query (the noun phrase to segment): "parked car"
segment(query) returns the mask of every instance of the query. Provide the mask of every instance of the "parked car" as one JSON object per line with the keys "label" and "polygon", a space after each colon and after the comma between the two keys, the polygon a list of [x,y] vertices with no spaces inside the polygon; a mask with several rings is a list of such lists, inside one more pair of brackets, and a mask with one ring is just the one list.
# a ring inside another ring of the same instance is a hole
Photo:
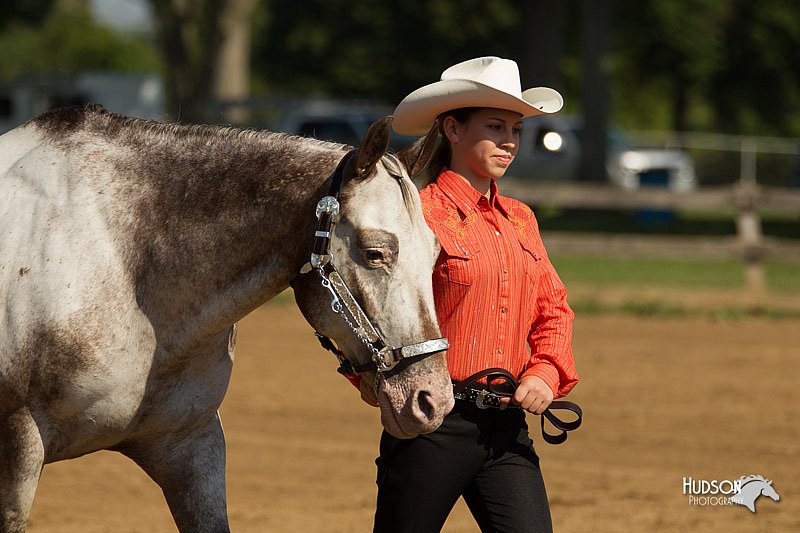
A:
{"label": "parked car", "polygon": [[[554,180],[569,181],[577,179],[582,140],[582,124],[579,117],[540,115],[526,119],[517,156],[509,171],[509,176],[527,180]],[[697,183],[692,159],[684,151],[634,147],[619,128],[612,128],[609,133],[607,171],[609,181],[621,188],[631,190],[646,186],[665,187],[678,192],[693,190]],[[391,113],[391,109],[379,106],[337,105],[322,102],[308,105],[288,113],[279,124],[278,129],[289,133],[356,146],[372,122]],[[414,141],[414,137],[400,136],[393,133],[390,142],[391,147],[396,150]]]}
{"label": "parked car", "polygon": [[[582,134],[582,122],[579,117],[548,115],[539,115],[525,120],[519,151],[508,175],[522,179],[559,180],[577,180],[581,147],[584,140]],[[607,176],[610,182],[624,189],[632,190],[647,186],[664,187],[677,192],[691,191],[698,185],[691,158],[684,151],[635,147],[618,127],[609,131],[608,144],[609,150],[606,163]]]}
{"label": "parked car", "polygon": [[[318,104],[309,106],[288,113],[277,126],[278,130],[301,136],[336,142],[353,146],[357,146],[372,123],[392,113],[392,109],[379,106],[360,106],[324,105]],[[390,147],[396,151],[411,142],[416,138],[397,135],[393,131],[390,138]]]}
{"label": "parked car", "polygon": [[163,119],[165,111],[164,102],[164,90],[161,78],[155,74],[134,74],[110,72],[84,72],[73,77],[55,74],[47,75],[33,75],[22,78],[9,85],[0,86],[0,134],[8,131],[40,113],[56,107],[94,103],[100,104],[110,111],[126,115],[154,119]]}

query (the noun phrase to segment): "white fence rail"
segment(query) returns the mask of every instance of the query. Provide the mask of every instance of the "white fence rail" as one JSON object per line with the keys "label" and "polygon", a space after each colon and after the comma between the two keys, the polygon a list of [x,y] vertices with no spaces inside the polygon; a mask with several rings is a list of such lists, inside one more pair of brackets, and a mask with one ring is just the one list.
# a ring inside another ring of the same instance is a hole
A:
{"label": "white fence rail", "polygon": [[[768,212],[797,218],[800,233],[800,190],[760,187],[752,183],[740,182],[733,186],[706,188],[689,193],[672,193],[664,189],[645,188],[633,191],[626,191],[606,185],[583,183],[558,184],[534,183],[508,179],[503,181],[503,193],[538,208],[545,207],[583,209],[660,209],[702,211],[735,209],[737,234],[728,238],[685,238],[671,237],[659,240],[659,246],[667,244],[673,248],[679,247],[692,256],[692,249],[704,256],[715,247],[720,254],[738,256],[744,261],[747,287],[760,290],[766,286],[763,262],[764,257],[778,257],[782,259],[800,259],[800,244],[765,238],[761,226],[761,213]],[[615,234],[609,237],[594,234],[592,239],[580,234],[574,238],[573,246],[585,246],[585,251],[591,251],[592,240],[608,252],[610,247],[619,251],[654,252],[655,246],[649,246],[647,237]],[[564,232],[556,238],[561,241],[560,248],[570,248],[569,239]]]}
{"label": "white fence rail", "polygon": [[[739,154],[739,179],[741,183],[753,184],[757,183],[757,159],[759,154],[781,155],[799,157],[800,153],[800,138],[794,138],[734,135],[713,133],[689,132],[637,131],[631,131],[630,136],[647,145],[673,149],[735,152]],[[796,167],[795,171],[800,172]]]}

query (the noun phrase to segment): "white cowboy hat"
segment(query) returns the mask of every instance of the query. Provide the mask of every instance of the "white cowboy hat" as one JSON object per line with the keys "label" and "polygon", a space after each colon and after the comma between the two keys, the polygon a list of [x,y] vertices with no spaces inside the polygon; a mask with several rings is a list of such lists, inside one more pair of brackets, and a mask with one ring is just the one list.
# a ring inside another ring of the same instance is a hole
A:
{"label": "white cowboy hat", "polygon": [[393,128],[397,133],[404,135],[422,135],[427,132],[438,115],[446,111],[466,107],[489,107],[515,111],[526,117],[544,113],[555,113],[563,107],[563,97],[554,89],[543,87],[532,88],[522,92],[518,67],[515,61],[494,57],[482,57],[468,60],[450,67],[443,72],[440,81],[422,87],[414,91],[404,98],[394,111]]}

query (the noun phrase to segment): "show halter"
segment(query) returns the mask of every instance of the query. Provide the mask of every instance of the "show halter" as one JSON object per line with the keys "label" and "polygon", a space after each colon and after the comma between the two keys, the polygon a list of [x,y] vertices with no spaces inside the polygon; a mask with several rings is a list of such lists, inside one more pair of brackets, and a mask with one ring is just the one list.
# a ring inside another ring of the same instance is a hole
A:
{"label": "show halter", "polygon": [[393,347],[387,343],[361,307],[333,263],[333,256],[329,249],[332,230],[340,211],[338,197],[343,180],[344,171],[357,152],[354,148],[344,156],[333,173],[329,193],[318,202],[316,209],[317,223],[313,248],[309,261],[301,268],[300,273],[305,274],[315,270],[320,277],[322,286],[331,293],[331,309],[342,318],[355,335],[370,350],[371,358],[369,362],[357,364],[349,360],[341,350],[337,348],[332,340],[319,332],[315,332],[322,346],[335,354],[340,363],[339,372],[348,375],[358,374],[376,370],[376,387],[379,375],[391,371],[401,362],[421,358],[448,349],[448,339],[438,338],[399,347]]}

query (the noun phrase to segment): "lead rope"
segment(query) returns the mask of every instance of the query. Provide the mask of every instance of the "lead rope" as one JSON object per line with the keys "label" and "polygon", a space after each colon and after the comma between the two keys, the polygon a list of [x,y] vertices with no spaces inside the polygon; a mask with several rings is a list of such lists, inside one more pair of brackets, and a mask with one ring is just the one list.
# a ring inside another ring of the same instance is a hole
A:
{"label": "lead rope", "polygon": [[[499,368],[490,368],[474,374],[459,382],[453,384],[454,395],[464,394],[471,385],[486,377],[489,390],[480,390],[478,408],[494,407],[501,408],[498,399],[504,397],[511,398],[519,385],[515,377],[505,369]],[[541,432],[544,440],[550,444],[556,445],[564,442],[567,438],[567,432],[577,430],[582,423],[582,409],[575,403],[564,400],[553,400],[541,416]],[[492,378],[501,379],[510,384],[513,388],[512,392],[492,390],[491,386]],[[566,421],[561,419],[553,413],[553,410],[565,410],[573,413],[578,417],[573,421]],[[561,433],[551,434],[546,431],[545,424],[545,418]],[[497,405],[486,404],[492,400],[496,401]],[[519,407],[508,403],[508,407],[517,408]]]}

